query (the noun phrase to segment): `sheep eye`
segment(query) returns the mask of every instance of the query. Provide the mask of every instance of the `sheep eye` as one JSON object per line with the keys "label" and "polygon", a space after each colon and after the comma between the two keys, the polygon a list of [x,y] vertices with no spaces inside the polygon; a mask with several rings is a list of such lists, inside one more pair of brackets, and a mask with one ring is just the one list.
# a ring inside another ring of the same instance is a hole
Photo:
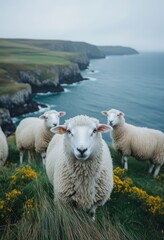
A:
{"label": "sheep eye", "polygon": [[68,134],[73,136],[73,135],[69,129],[67,131]]}
{"label": "sheep eye", "polygon": [[92,136],[95,132],[96,134],[96,131],[98,130],[94,129],[91,135]]}
{"label": "sheep eye", "polygon": [[93,133],[96,133],[97,129],[95,128],[93,131]]}

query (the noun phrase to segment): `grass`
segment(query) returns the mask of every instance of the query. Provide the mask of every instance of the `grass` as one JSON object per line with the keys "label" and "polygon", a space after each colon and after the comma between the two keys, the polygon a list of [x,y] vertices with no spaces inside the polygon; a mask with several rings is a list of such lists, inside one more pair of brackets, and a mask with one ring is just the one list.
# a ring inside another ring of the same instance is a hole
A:
{"label": "grass", "polygon": [[[31,44],[33,42],[29,41],[22,42],[19,40],[10,40],[0,39],[0,63],[4,63],[17,64],[21,63],[22,64],[45,64],[62,65],[66,65],[70,64],[70,60],[73,58],[78,60],[81,55],[82,54],[77,54],[66,52],[55,51],[48,49],[40,47],[39,44],[36,46]],[[34,40],[33,44],[36,42]]]}
{"label": "grass", "polygon": [[65,60],[65,59],[55,56],[39,54],[34,53],[29,56],[30,55],[16,55],[4,56],[0,56],[0,63],[4,63],[17,64],[21,63],[21,65],[24,64],[32,64],[30,65],[37,64],[42,65],[46,64],[53,65],[66,65],[70,64],[70,62]]}
{"label": "grass", "polygon": [[[146,210],[138,199],[129,195],[125,192],[118,192],[114,190],[109,201],[104,206],[97,209],[96,222],[91,221],[87,214],[79,210],[74,210],[69,207],[62,204],[63,203],[54,204],[53,199],[53,190],[47,178],[46,173],[41,164],[41,159],[37,158],[31,165],[31,167],[26,165],[27,159],[21,167],[19,164],[19,154],[16,149],[14,136],[8,137],[9,151],[9,155],[8,160],[5,166],[0,168],[0,215],[1,219],[0,238],[3,240],[29,239],[34,240],[51,239],[70,240],[74,239],[83,240],[97,239],[110,240],[123,240],[127,239],[132,240],[158,240],[162,239],[162,233],[163,229],[162,220],[162,215],[155,215],[148,212]],[[134,159],[129,159],[129,170],[124,177],[130,177],[135,185],[149,193],[155,196],[163,196],[163,182],[153,179],[151,175],[147,176],[148,164],[138,162]],[[120,155],[111,148],[111,151],[114,162],[114,167],[121,166],[120,161]],[[4,209],[6,212],[5,218],[2,218],[2,200],[4,200],[6,205]],[[10,193],[7,201],[6,193]],[[164,174],[161,171],[161,176]]]}
{"label": "grass", "polygon": [[11,94],[13,94],[23,89],[26,89],[27,88],[27,84],[19,83],[15,81],[11,80],[5,80],[0,78],[0,95]]}

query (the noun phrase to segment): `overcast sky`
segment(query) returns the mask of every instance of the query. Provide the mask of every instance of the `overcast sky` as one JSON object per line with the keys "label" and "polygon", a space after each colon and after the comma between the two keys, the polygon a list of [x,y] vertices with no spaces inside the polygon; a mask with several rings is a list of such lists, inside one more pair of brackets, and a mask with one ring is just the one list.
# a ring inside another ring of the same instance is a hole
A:
{"label": "overcast sky", "polygon": [[0,0],[0,38],[23,38],[46,39],[59,39],[77,41],[83,41],[97,45],[116,45],[129,46],[135,48],[140,51],[148,50],[159,51],[164,51],[164,0]]}

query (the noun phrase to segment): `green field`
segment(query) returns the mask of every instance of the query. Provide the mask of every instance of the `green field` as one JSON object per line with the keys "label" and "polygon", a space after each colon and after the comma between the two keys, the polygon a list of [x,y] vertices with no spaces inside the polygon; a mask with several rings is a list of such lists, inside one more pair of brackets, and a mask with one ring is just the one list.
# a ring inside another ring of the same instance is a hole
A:
{"label": "green field", "polygon": [[[53,73],[48,72],[49,66],[68,66],[72,60],[76,62],[80,60],[81,54],[75,53],[56,51],[50,50],[49,45],[46,47],[40,47],[39,42],[27,40],[23,42],[20,40],[4,39],[0,39],[0,95],[9,93],[10,94],[17,92],[17,91],[26,87],[24,84],[16,84],[17,81],[19,81],[18,76],[18,72],[21,70],[36,71],[41,69],[43,70],[39,80],[41,81],[48,77],[54,77]],[[14,81],[9,81],[8,75],[9,77]]]}
{"label": "green field", "polygon": [[[147,174],[148,164],[138,162],[134,159],[129,159],[129,169],[128,174],[122,171],[120,161],[120,155],[111,148],[115,171],[115,186],[110,199],[104,206],[98,208],[96,216],[96,221],[94,222],[83,212],[79,210],[73,210],[67,206],[53,204],[53,190],[48,180],[44,169],[42,168],[41,159],[37,156],[31,165],[26,165],[27,161],[21,166],[19,163],[19,154],[16,149],[14,136],[8,137],[9,149],[9,157],[5,167],[0,167],[0,216],[1,222],[0,233],[1,239],[6,240],[27,239],[34,240],[57,239],[70,240],[74,239],[81,240],[96,239],[117,240],[121,239],[138,240],[160,240],[163,236],[163,203],[161,199],[163,198],[163,178],[164,174],[162,170],[159,178],[155,179],[150,175]],[[150,201],[146,203],[142,195],[136,195],[128,190],[127,184],[130,182],[129,189],[137,189],[139,194],[144,192],[146,196]]]}
{"label": "green field", "polygon": [[17,63],[26,64],[56,64],[54,65],[70,64],[69,59],[79,59],[80,55],[81,54],[75,53],[63,52],[50,50],[47,46],[47,48],[41,48],[37,46],[31,44],[37,43],[37,41],[26,41],[26,44],[18,40],[10,40],[0,39],[0,63],[6,63],[19,64]]}

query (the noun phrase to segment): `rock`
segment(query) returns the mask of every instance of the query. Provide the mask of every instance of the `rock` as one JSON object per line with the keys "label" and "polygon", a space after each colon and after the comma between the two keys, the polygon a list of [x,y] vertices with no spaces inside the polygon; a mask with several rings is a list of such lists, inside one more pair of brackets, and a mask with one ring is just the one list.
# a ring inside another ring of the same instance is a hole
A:
{"label": "rock", "polygon": [[20,70],[18,71],[19,81],[25,83],[27,83],[31,85],[32,91],[33,93],[44,92],[42,93],[49,92],[60,92],[64,91],[63,87],[60,84],[64,83],[69,84],[76,82],[82,81],[84,79],[81,75],[79,67],[77,63],[69,63],[71,64],[61,65],[56,65],[46,66],[42,67],[38,66],[34,69],[30,70]]}
{"label": "rock", "polygon": [[15,132],[16,127],[13,123],[8,109],[2,108],[0,108],[0,125],[2,128],[2,129],[6,136],[8,136]]}
{"label": "rock", "polygon": [[32,100],[32,93],[30,85],[29,86],[28,83],[26,88],[19,91],[14,94],[5,94],[0,96],[0,107],[2,108],[6,108],[9,110],[11,117],[13,117],[27,113],[37,111],[39,110],[39,106],[45,107],[45,105],[36,103],[36,102]]}
{"label": "rock", "polygon": [[30,70],[20,70],[19,73],[19,78],[21,82],[30,84],[33,93],[37,93],[40,92],[45,93],[50,91],[51,92],[61,92],[65,90],[63,89],[61,85],[60,87],[58,73],[58,69],[55,65],[55,67],[50,67],[48,66],[41,69],[39,65],[36,69]]}
{"label": "rock", "polygon": [[59,67],[58,71],[59,75],[59,80],[60,84],[67,83],[65,84],[70,84],[76,82],[82,81],[83,79],[83,77],[81,76],[79,68],[77,64],[72,63],[67,66],[65,66]]}

